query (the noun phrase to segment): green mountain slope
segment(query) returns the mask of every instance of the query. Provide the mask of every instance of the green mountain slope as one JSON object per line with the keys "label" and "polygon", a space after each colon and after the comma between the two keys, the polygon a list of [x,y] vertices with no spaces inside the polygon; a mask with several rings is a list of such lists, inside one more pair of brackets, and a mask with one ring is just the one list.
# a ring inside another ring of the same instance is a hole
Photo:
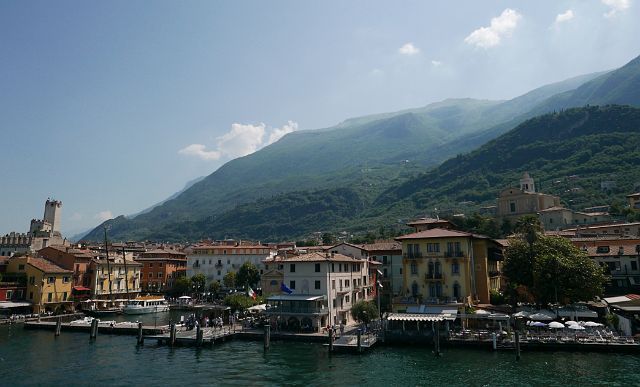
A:
{"label": "green mountain slope", "polygon": [[[183,222],[197,222],[201,219],[224,213],[240,205],[292,192],[333,189],[350,186],[372,203],[379,194],[412,178],[421,172],[456,154],[473,149],[520,123],[531,114],[532,108],[541,108],[547,101],[574,89],[578,89],[605,76],[612,80],[631,80],[634,66],[624,68],[605,74],[591,74],[540,88],[510,101],[484,101],[469,99],[448,100],[421,108],[351,119],[331,128],[291,133],[279,141],[251,155],[230,161],[219,169],[172,200],[132,219],[122,217],[110,222],[112,237],[119,239],[156,239],[163,228]],[[99,226],[86,236],[87,239],[100,239]],[[625,93],[620,91],[613,94],[632,98],[633,92]],[[606,90],[614,90],[612,81],[608,81]],[[627,72],[625,77],[617,75],[617,71]],[[589,98],[601,98],[595,91]],[[606,89],[594,88],[599,92]]]}
{"label": "green mountain slope", "polygon": [[[385,192],[375,202],[376,206],[420,210],[465,201],[473,201],[477,203],[493,203],[500,189],[517,183],[522,171],[529,171],[538,181],[545,182],[541,188],[546,192],[561,195],[570,204],[578,208],[582,206],[609,203],[612,197],[631,191],[634,182],[640,181],[640,109],[624,106],[591,107],[569,109],[559,113],[547,114],[527,121],[511,131],[470,153],[451,159],[434,169]],[[619,184],[613,192],[606,193],[600,190],[600,181],[613,180]],[[579,181],[568,183],[567,177],[576,175]]]}

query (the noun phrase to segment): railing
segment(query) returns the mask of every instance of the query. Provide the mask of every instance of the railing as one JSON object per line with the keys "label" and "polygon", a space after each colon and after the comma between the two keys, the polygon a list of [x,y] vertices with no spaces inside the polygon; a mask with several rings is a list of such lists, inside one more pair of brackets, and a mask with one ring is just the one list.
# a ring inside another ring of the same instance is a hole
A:
{"label": "railing", "polygon": [[222,266],[222,263],[216,263],[214,266],[217,268],[222,268],[223,264]]}
{"label": "railing", "polygon": [[198,262],[196,262],[191,265],[193,266],[191,267],[198,268],[202,265]]}
{"label": "railing", "polygon": [[423,256],[421,252],[411,252],[413,253],[409,253],[403,254],[403,257],[406,259],[413,259],[422,258]]}
{"label": "railing", "polygon": [[443,273],[437,273],[439,272],[434,273],[433,272],[429,273],[426,273],[425,276],[425,280],[428,281],[442,281],[444,280],[444,276]]}

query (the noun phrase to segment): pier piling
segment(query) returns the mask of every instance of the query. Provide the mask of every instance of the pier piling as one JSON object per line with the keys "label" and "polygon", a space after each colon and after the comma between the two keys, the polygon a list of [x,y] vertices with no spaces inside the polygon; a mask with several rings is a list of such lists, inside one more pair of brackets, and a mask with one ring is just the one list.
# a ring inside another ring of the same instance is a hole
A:
{"label": "pier piling", "polygon": [[91,322],[90,333],[90,339],[96,339],[98,330],[98,321],[97,319],[93,319]]}
{"label": "pier piling", "polygon": [[143,326],[141,322],[139,322],[138,325],[137,340],[137,344],[141,345],[142,344],[144,343],[143,328]]}
{"label": "pier piling", "polygon": [[497,337],[495,332],[493,333],[492,334],[492,347],[494,351],[497,350]]}
{"label": "pier piling", "polygon": [[362,350],[361,343],[361,333],[362,333],[361,329],[358,329],[357,332],[357,350],[359,354]]}
{"label": "pier piling", "polygon": [[176,327],[175,323],[172,323],[170,326],[170,345],[172,348],[175,344],[176,340]]}
{"label": "pier piling", "polygon": [[267,350],[269,349],[270,345],[270,325],[268,324],[264,326],[264,349]]}
{"label": "pier piling", "polygon": [[515,346],[516,356],[516,360],[519,361],[521,356],[520,353],[520,340],[519,331],[515,331]]}
{"label": "pier piling", "polygon": [[203,342],[203,331],[199,324],[196,328],[196,347],[201,347]]}
{"label": "pier piling", "polygon": [[328,329],[329,341],[329,353],[331,354],[333,351],[333,340],[334,342],[333,333],[333,329],[329,328],[331,329]]}
{"label": "pier piling", "polygon": [[434,343],[434,352],[436,356],[440,356],[441,355],[440,350],[440,322],[436,320],[435,324]]}
{"label": "pier piling", "polygon": [[62,323],[61,317],[58,317],[56,322],[56,326],[54,335],[56,336],[60,336],[61,331]]}

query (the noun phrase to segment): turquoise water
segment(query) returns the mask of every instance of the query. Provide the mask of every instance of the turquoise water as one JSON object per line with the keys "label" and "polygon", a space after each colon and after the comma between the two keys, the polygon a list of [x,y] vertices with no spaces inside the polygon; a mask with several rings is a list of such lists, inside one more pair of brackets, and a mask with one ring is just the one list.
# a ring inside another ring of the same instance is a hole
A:
{"label": "turquoise water", "polygon": [[[25,331],[21,325],[0,326],[0,386],[36,385],[41,386],[68,385],[72,386],[99,385],[127,386],[170,385],[198,386],[203,385],[325,385],[409,386],[418,385],[502,386],[602,385],[625,386],[640,385],[640,356],[591,353],[542,352],[524,353],[520,362],[515,361],[513,352],[494,353],[488,350],[465,350],[445,348],[442,358],[433,357],[430,347],[379,347],[364,355],[344,354],[329,355],[323,345],[273,341],[269,351],[264,351],[260,342],[230,341],[211,348],[171,348],[147,342],[143,347],[136,346],[136,337],[99,335],[96,341],[90,342],[88,333],[63,332],[57,339],[51,331]],[[153,322],[153,317],[146,315],[145,320]],[[158,324],[169,318],[166,313]]]}

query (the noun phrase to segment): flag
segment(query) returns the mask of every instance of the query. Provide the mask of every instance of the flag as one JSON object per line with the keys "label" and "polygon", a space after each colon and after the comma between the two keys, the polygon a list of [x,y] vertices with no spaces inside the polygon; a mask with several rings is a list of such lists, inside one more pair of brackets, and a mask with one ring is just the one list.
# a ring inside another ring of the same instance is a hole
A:
{"label": "flag", "polygon": [[248,287],[247,294],[250,297],[254,300],[256,300],[256,294],[251,287]]}
{"label": "flag", "polygon": [[292,290],[288,287],[282,282],[280,287],[281,291],[286,293],[289,294],[293,293],[293,290]]}

